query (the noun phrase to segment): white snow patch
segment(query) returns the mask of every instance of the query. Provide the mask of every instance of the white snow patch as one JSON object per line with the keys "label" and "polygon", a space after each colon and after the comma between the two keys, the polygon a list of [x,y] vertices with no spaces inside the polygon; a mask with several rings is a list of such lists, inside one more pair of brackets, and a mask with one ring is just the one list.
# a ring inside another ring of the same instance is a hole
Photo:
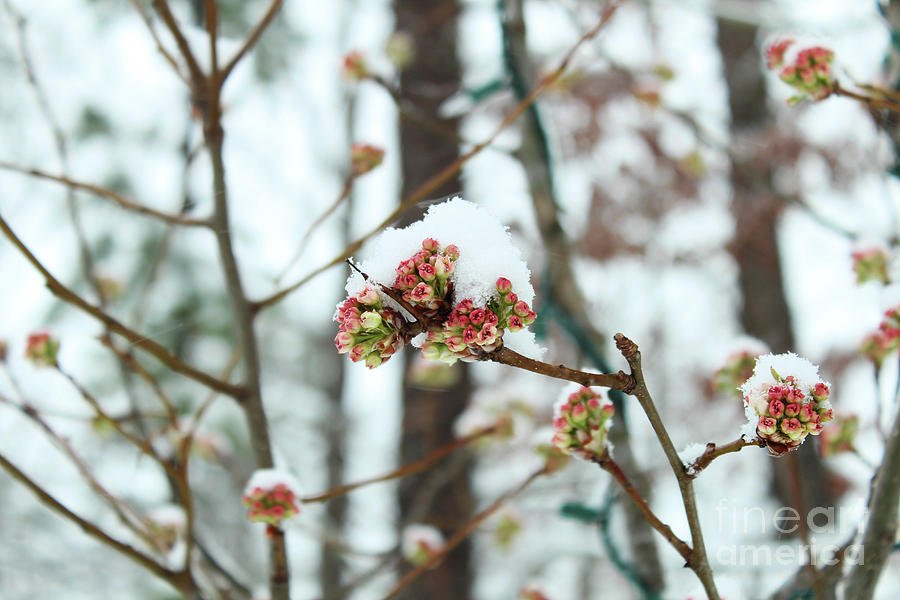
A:
{"label": "white snow patch", "polygon": [[299,497],[302,489],[297,479],[290,473],[282,470],[274,469],[262,469],[254,472],[247,484],[244,491],[244,495],[249,495],[256,488],[261,488],[264,490],[270,490],[279,484],[283,484],[294,493],[294,495]]}
{"label": "white snow patch", "polygon": [[793,376],[796,380],[799,387],[804,390],[814,387],[820,380],[818,372],[818,367],[806,359],[791,352],[776,355],[770,354],[761,356],[757,359],[753,374],[740,388],[744,395],[764,385],[774,385],[778,383],[772,373],[772,368],[782,377]]}

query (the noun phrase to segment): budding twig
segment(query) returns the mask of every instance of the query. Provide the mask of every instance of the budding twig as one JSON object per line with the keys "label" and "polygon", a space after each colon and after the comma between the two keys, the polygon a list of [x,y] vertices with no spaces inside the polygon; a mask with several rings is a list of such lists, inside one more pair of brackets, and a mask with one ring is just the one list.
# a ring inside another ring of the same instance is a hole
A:
{"label": "budding twig", "polygon": [[740,451],[744,448],[750,446],[766,447],[766,441],[758,437],[748,440],[742,436],[740,438],[732,442],[722,445],[717,445],[712,442],[707,443],[705,451],[694,462],[687,466],[687,475],[691,478],[696,478],[702,470],[706,468],[713,460],[723,455]]}

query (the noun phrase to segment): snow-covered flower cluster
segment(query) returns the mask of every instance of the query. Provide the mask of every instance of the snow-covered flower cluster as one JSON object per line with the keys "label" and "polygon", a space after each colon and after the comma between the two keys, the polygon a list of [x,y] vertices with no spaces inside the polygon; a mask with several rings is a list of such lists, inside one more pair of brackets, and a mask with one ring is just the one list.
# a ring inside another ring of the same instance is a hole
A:
{"label": "snow-covered flower cluster", "polygon": [[587,460],[603,455],[606,450],[606,439],[614,409],[605,392],[599,393],[588,387],[582,387],[556,405],[553,424],[554,428],[553,445],[565,454],[572,454]]}
{"label": "snow-covered flower cluster", "polygon": [[800,94],[791,98],[788,103],[793,104],[807,98],[817,101],[827,98],[832,92],[834,82],[829,64],[834,60],[834,53],[829,49],[819,46],[805,48],[797,52],[793,62],[785,65],[785,54],[790,46],[795,42],[791,39],[782,39],[769,46],[766,51],[766,58],[768,69],[773,70],[780,67],[779,75],[780,79],[800,92]]}
{"label": "snow-covered flower cluster", "polygon": [[869,281],[877,281],[885,284],[889,283],[888,268],[889,257],[887,251],[882,247],[873,247],[859,250],[852,253],[853,265],[853,270],[856,275],[858,285]]}
{"label": "snow-covered flower cluster", "polygon": [[819,435],[827,422],[833,419],[832,407],[829,400],[830,392],[829,385],[819,379],[817,367],[808,361],[792,353],[775,355],[769,354],[757,359],[753,375],[741,387],[749,427],[753,429],[749,434],[765,439],[772,454],[781,454],[799,446],[809,434]]}
{"label": "snow-covered flower cluster", "polygon": [[[379,365],[407,342],[422,348],[424,358],[453,364],[458,360],[480,360],[512,339],[511,348],[538,357],[540,352],[526,328],[537,316],[530,304],[534,296],[527,267],[510,241],[509,233],[497,220],[475,205],[457,198],[430,208],[424,219],[401,230],[389,229],[373,241],[373,258],[361,263],[358,273],[352,273],[346,287],[351,297],[337,308],[336,319],[341,325],[335,342],[339,352],[350,354],[351,361],[363,360],[371,368]],[[371,315],[365,320],[367,313],[381,314],[380,323]],[[443,246],[439,240],[454,243]]]}
{"label": "snow-covered flower cluster", "polygon": [[420,524],[410,524],[402,531],[401,551],[404,558],[413,565],[419,566],[431,560],[444,547],[444,539],[440,531],[430,525]]}
{"label": "snow-covered flower cluster", "polygon": [[37,366],[57,366],[57,357],[60,345],[59,340],[53,337],[48,333],[44,332],[30,334],[27,339],[25,354],[26,358]]}
{"label": "snow-covered flower cluster", "polygon": [[404,332],[405,319],[394,309],[384,306],[379,292],[372,285],[367,285],[360,292],[346,300],[338,308],[336,319],[339,324],[339,331],[335,338],[335,344],[339,353],[348,353],[351,361],[364,361],[369,368],[374,368],[386,361],[406,344],[408,337]]}
{"label": "snow-covered flower cluster", "polygon": [[299,498],[300,492],[300,487],[293,475],[274,469],[262,469],[255,472],[247,483],[241,500],[248,510],[248,520],[255,522],[262,522],[268,524],[270,533],[272,528],[279,528],[283,522],[299,514],[300,510]]}
{"label": "snow-covered flower cluster", "polygon": [[427,335],[427,341],[422,348],[424,357],[431,360],[439,360],[452,364],[461,359],[468,360],[475,359],[500,347],[504,331],[518,331],[534,322],[537,315],[526,302],[519,300],[517,295],[512,291],[511,282],[502,276],[495,284],[499,297],[491,298],[485,307],[475,308],[472,299],[465,299],[458,303],[439,327],[430,328]]}

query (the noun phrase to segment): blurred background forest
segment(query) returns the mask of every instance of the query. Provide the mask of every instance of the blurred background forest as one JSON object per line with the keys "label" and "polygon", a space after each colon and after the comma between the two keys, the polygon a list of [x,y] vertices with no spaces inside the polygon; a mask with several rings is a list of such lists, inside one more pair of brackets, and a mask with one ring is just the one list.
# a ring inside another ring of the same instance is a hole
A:
{"label": "blurred background forest", "polygon": [[[186,550],[179,504],[188,480],[193,500],[191,560],[202,598],[267,598],[271,540],[247,520],[239,495],[265,456],[300,481],[307,496],[408,465],[504,414],[515,421],[513,436],[470,443],[419,473],[307,505],[286,532],[292,598],[382,598],[408,569],[398,547],[405,525],[426,522],[450,538],[475,514],[543,465],[534,445],[549,442],[552,405],[568,388],[563,383],[495,364],[428,364],[411,348],[373,371],[334,352],[334,307],[345,298],[343,253],[385,219],[400,227],[419,218],[429,202],[459,194],[502,219],[532,270],[539,341],[549,363],[603,371],[626,368],[611,339],[620,330],[641,346],[648,383],[677,447],[736,439],[745,419],[738,394],[713,388],[712,375],[749,335],[776,352],[794,351],[820,365],[838,414],[860,416],[855,450],[824,458],[816,440],[788,461],[753,448],[717,461],[696,482],[707,548],[724,598],[806,598],[809,585],[795,582],[801,564],[728,560],[732,549],[798,547],[805,541],[772,527],[779,506],[838,507],[842,511],[816,544],[842,544],[855,533],[895,408],[896,356],[877,368],[858,348],[900,298],[900,286],[856,282],[851,254],[869,243],[891,248],[898,237],[897,131],[889,116],[843,97],[789,108],[790,89],[765,69],[764,47],[782,34],[833,49],[840,81],[896,86],[899,69],[894,1],[634,1],[622,3],[603,27],[579,43],[608,14],[606,4],[581,0],[220,0],[216,1],[0,0],[0,216],[60,283],[141,336],[132,339],[67,302],[6,237],[1,243],[0,337],[9,345],[0,385],[0,454],[70,510],[165,564]],[[402,598],[553,599],[699,598],[703,590],[678,555],[645,526],[608,477],[593,465],[573,461],[565,470],[536,480],[398,596]],[[0,599],[175,598],[180,591],[48,508],[6,469],[0,481]],[[644,415],[626,399],[611,434],[617,460],[676,534],[689,538],[677,487]],[[218,68],[246,46],[221,90],[222,143],[213,124],[218,99],[199,94],[178,45],[189,44],[201,72],[213,63],[206,27],[216,4]],[[259,381],[253,401],[236,402],[146,351],[148,339],[203,372],[236,385]],[[37,330],[60,339],[59,370],[25,361],[26,337]],[[83,471],[155,533],[141,541]],[[383,163],[364,174],[350,160],[355,142],[384,149]],[[896,599],[900,585],[895,552],[875,596]],[[247,418],[258,400],[268,421],[266,453]],[[246,303],[234,302],[235,273],[223,268],[222,248],[233,248]],[[190,462],[183,482],[161,465],[174,457]],[[510,125],[508,115],[542,84],[540,96]],[[167,6],[185,37],[174,38],[159,7]],[[259,352],[247,360],[247,323]],[[186,431],[193,436],[188,457],[178,453]],[[122,198],[162,214],[140,214]],[[264,34],[245,43],[261,22]]]}

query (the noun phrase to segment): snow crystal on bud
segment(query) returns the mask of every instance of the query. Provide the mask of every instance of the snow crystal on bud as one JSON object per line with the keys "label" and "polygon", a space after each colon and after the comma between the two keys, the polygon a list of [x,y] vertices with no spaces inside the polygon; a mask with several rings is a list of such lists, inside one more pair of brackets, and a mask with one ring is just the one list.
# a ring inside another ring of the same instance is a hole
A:
{"label": "snow crystal on bud", "polygon": [[424,564],[440,551],[444,544],[443,536],[437,529],[429,525],[421,524],[410,524],[402,531],[401,552],[405,559],[415,566]]}

